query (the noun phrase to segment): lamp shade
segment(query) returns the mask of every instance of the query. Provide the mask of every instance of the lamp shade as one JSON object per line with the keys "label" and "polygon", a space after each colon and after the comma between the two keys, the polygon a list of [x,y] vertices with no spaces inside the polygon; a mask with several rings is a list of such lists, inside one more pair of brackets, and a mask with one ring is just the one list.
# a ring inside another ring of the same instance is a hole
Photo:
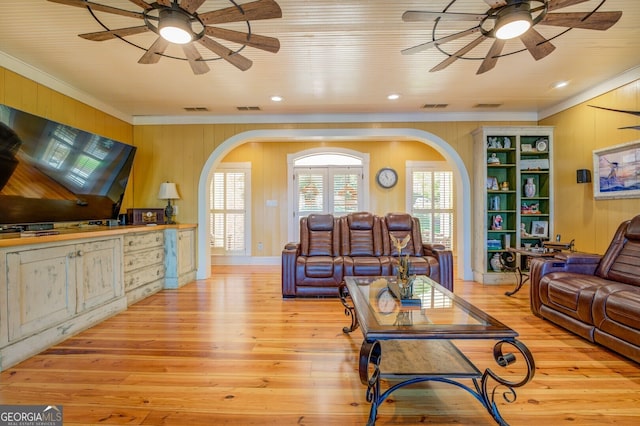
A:
{"label": "lamp shade", "polygon": [[173,200],[180,199],[180,195],[178,193],[176,183],[170,182],[165,182],[161,184],[158,195],[158,199]]}

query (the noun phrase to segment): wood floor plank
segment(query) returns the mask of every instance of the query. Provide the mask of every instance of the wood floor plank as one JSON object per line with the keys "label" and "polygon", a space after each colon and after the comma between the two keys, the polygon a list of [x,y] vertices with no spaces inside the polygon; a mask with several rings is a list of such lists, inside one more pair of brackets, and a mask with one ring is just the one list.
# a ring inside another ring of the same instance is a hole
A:
{"label": "wood floor plank", "polygon": [[[279,267],[216,267],[213,278],[193,282],[179,289],[163,291],[137,303],[124,312],[45,351],[0,374],[0,404],[63,404],[65,425],[131,424],[145,425],[364,425],[370,408],[358,375],[357,361],[362,338],[359,330],[349,335],[342,334],[342,327],[350,323],[337,299],[281,299]],[[512,425],[640,425],[640,365],[588,342],[530,314],[527,287],[511,298],[503,295],[511,286],[488,286],[456,280],[455,292],[519,332],[521,339],[533,353],[536,363],[536,377],[517,392],[517,400],[510,404],[498,399],[501,414]],[[380,408],[377,424],[482,425],[495,424],[484,408],[468,392],[442,383],[424,383],[395,392]],[[522,366],[515,364],[503,370],[493,362],[491,341],[458,341],[457,346],[482,370],[488,367],[506,377],[519,376]]]}

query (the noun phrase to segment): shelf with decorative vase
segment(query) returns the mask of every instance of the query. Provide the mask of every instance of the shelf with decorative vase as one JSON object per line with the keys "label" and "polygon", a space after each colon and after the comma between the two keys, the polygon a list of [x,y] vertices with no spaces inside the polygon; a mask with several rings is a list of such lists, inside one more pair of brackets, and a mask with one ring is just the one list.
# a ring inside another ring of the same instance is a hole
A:
{"label": "shelf with decorative vase", "polygon": [[[509,273],[505,265],[507,249],[520,247],[525,243],[532,246],[539,245],[546,239],[540,233],[543,229],[549,236],[551,231],[553,206],[551,170],[551,158],[553,135],[553,128],[546,126],[517,126],[501,127],[485,126],[474,131],[474,185],[476,197],[476,206],[474,234],[474,281],[491,284],[513,283],[515,279],[514,274]],[[497,263],[498,257],[502,257],[502,264]]]}

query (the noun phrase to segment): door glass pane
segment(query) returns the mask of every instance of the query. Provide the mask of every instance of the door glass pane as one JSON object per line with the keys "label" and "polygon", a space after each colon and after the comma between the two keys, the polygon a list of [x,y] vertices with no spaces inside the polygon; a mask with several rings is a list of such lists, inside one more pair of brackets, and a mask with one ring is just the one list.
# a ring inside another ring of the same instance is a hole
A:
{"label": "door glass pane", "polygon": [[341,174],[334,174],[333,181],[333,213],[340,215],[359,211],[359,204],[358,202],[360,175],[356,173]]}
{"label": "door glass pane", "polygon": [[325,189],[324,180],[324,175],[319,173],[300,173],[297,175],[298,193],[298,206],[299,216],[302,217],[306,216],[311,213],[320,213],[325,211],[324,200],[325,199],[324,194]]}

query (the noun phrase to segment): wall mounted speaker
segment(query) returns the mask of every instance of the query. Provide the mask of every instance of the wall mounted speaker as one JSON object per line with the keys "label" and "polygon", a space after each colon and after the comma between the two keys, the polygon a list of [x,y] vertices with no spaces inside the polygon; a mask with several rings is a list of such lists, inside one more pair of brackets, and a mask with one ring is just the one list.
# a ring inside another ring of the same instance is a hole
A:
{"label": "wall mounted speaker", "polygon": [[591,182],[591,174],[590,170],[586,169],[578,169],[577,172],[577,183],[587,183]]}

